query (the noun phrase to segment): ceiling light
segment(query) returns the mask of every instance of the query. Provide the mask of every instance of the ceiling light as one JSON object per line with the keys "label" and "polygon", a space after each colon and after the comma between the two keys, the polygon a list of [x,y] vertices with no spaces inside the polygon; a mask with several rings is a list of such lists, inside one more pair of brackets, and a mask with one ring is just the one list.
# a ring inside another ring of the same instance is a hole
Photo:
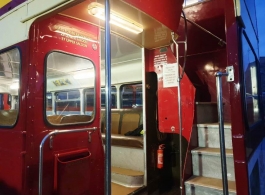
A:
{"label": "ceiling light", "polygon": [[[129,19],[115,13],[111,11],[110,16],[110,23],[126,30],[136,34],[143,32],[143,29],[140,24],[137,23]],[[102,20],[105,21],[105,11],[103,6],[100,6],[100,4],[91,4],[93,5],[88,8],[88,13],[93,16]]]}

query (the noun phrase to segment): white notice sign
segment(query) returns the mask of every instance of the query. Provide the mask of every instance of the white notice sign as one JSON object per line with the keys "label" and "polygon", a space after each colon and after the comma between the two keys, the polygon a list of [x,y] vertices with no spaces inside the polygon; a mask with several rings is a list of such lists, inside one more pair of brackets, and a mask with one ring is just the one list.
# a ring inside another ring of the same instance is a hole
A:
{"label": "white notice sign", "polygon": [[177,87],[178,85],[178,64],[176,63],[172,63],[174,64],[164,64],[163,67],[163,86],[164,88],[173,87]]}

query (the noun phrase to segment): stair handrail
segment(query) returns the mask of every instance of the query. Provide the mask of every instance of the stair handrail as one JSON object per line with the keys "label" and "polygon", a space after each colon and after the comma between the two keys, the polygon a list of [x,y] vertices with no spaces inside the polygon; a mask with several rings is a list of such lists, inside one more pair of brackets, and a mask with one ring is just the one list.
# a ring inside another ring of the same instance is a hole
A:
{"label": "stair handrail", "polygon": [[217,103],[218,115],[219,131],[220,149],[221,161],[222,175],[223,193],[225,195],[229,195],[228,188],[227,170],[226,155],[225,143],[224,128],[223,110],[222,95],[222,76],[228,76],[228,73],[226,72],[217,72],[215,73],[216,79],[217,97]]}
{"label": "stair handrail", "polygon": [[[100,128],[96,127],[92,127],[90,128],[79,129],[63,130],[56,130],[52,131],[45,136],[42,140],[39,147],[39,178],[38,191],[38,195],[42,195],[42,189],[43,167],[43,147],[45,143],[48,138],[54,135],[61,134],[73,133],[82,132],[94,131]],[[92,135],[90,133],[89,135],[89,140],[91,140],[90,136]],[[51,143],[50,146],[51,148]]]}

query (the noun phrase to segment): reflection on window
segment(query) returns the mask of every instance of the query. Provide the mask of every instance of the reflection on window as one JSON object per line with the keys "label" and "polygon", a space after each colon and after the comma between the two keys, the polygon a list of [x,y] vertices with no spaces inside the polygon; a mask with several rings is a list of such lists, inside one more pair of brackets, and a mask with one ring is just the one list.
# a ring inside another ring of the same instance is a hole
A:
{"label": "reflection on window", "polygon": [[55,101],[56,114],[60,116],[62,112],[69,114],[74,114],[72,115],[80,114],[80,94],[79,90],[75,90],[73,91],[61,92],[55,93],[56,100]]}
{"label": "reflection on window", "polygon": [[16,122],[18,114],[19,100],[18,96],[19,94],[20,73],[20,69],[21,63],[19,50],[16,48],[3,53],[0,53],[0,81],[1,79],[0,86],[0,126],[13,126]]}
{"label": "reflection on window", "polygon": [[[89,113],[84,110],[85,105],[84,96],[84,88],[90,87],[94,88],[95,82],[95,69],[93,64],[90,60],[83,58],[71,55],[58,52],[52,52],[47,56],[47,60],[46,85],[46,114],[48,122],[54,125],[58,125],[88,122],[92,120],[95,107],[95,102],[90,103],[90,111]],[[95,97],[95,93],[93,93],[93,98]]]}
{"label": "reflection on window", "polygon": [[252,49],[251,48],[244,34],[243,35],[242,37],[243,61],[244,76],[245,96],[246,112],[247,116],[248,124],[251,125],[260,120],[259,99],[258,93],[259,93],[258,89],[257,68],[257,64],[255,56]]}
{"label": "reflection on window", "polygon": [[125,85],[121,86],[120,90],[121,92],[121,108],[133,108],[142,107],[142,84],[133,84],[131,85]]}

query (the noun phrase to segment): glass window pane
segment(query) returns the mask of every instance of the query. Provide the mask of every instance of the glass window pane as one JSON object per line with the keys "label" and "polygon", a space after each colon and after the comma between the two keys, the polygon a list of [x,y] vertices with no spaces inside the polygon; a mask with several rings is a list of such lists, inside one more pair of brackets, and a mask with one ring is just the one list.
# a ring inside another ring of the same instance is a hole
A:
{"label": "glass window pane", "polygon": [[242,40],[242,46],[243,52],[242,50],[243,58],[244,77],[245,95],[246,113],[249,126],[260,120],[259,100],[258,97],[258,89],[257,68],[257,64],[255,56],[244,34],[243,33]]}
{"label": "glass window pane", "polygon": [[93,115],[95,108],[95,93],[89,93],[94,97],[90,97],[94,100],[89,102],[89,113],[85,108],[88,103],[86,100],[88,95],[83,92],[84,88],[92,87],[94,92],[95,82],[95,71],[94,64],[90,60],[83,58],[63,53],[57,52],[52,52],[47,56],[46,89],[46,113],[47,119],[51,124],[58,125],[89,122],[93,119]]}
{"label": "glass window pane", "polygon": [[131,85],[125,85],[121,86],[120,91],[121,89],[121,108],[131,108],[142,107],[142,84],[133,84]]}
{"label": "glass window pane", "polygon": [[21,63],[19,50],[16,48],[3,53],[0,53],[0,126],[11,126],[15,125],[17,119],[19,106],[19,101],[18,94],[19,96],[20,76],[20,71]]}

